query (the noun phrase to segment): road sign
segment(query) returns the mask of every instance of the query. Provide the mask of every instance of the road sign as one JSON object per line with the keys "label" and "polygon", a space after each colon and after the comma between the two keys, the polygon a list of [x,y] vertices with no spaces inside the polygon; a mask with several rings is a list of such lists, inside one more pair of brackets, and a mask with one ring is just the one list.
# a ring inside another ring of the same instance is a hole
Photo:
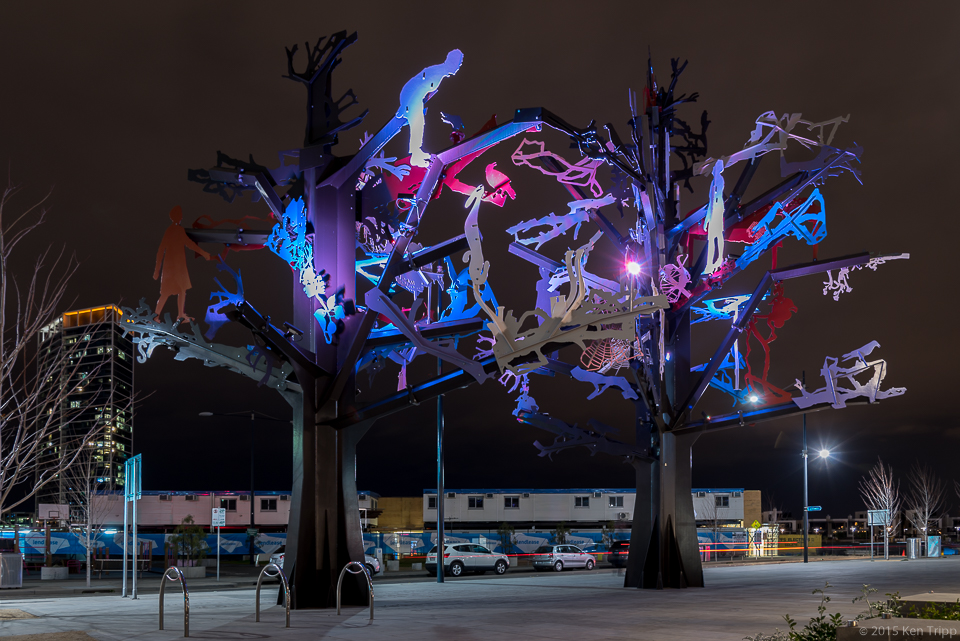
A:
{"label": "road sign", "polygon": [[822,506],[808,506],[806,509],[811,512],[816,511],[820,511],[822,510]]}
{"label": "road sign", "polygon": [[257,528],[249,527],[251,528],[247,528],[246,533],[248,537],[255,537],[257,536],[259,532]]}
{"label": "road sign", "polygon": [[753,529],[757,529],[761,528],[761,523],[757,520],[755,520],[751,526]]}
{"label": "road sign", "polygon": [[868,526],[884,526],[888,525],[888,510],[868,510]]}
{"label": "road sign", "polygon": [[142,491],[141,486],[142,455],[138,454],[125,461],[124,495],[125,501],[131,501],[140,499]]}
{"label": "road sign", "polygon": [[212,508],[212,527],[222,527],[226,526],[225,520],[226,508]]}

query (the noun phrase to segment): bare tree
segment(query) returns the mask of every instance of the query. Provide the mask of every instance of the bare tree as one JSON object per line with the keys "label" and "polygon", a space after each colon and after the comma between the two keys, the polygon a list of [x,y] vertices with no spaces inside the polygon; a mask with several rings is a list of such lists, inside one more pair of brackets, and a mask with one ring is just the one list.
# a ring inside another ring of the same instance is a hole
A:
{"label": "bare tree", "polygon": [[899,490],[899,482],[894,480],[892,466],[885,466],[879,458],[877,463],[860,482],[860,490],[862,498],[869,510],[882,510],[886,515],[884,529],[884,559],[889,558],[889,537],[899,525],[899,516],[901,500]]}
{"label": "bare tree", "polygon": [[104,428],[98,423],[81,428],[72,424],[82,408],[65,407],[67,398],[82,388],[89,370],[81,373],[80,342],[61,346],[38,358],[41,337],[55,326],[58,311],[65,304],[68,285],[78,266],[76,259],[49,245],[34,258],[23,262],[15,251],[44,221],[49,193],[36,203],[22,208],[14,201],[18,188],[9,185],[0,196],[0,517],[25,501],[75,463],[83,445]]}
{"label": "bare tree", "polygon": [[705,501],[700,504],[701,509],[697,510],[697,503],[694,503],[695,520],[700,521],[705,521],[709,522],[713,533],[712,542],[708,549],[711,553],[710,558],[714,560],[720,556],[719,547],[719,533],[721,518],[721,507],[720,497],[709,495],[709,501]]}
{"label": "bare tree", "polygon": [[930,524],[942,509],[945,501],[947,488],[945,483],[940,479],[928,465],[922,465],[916,461],[907,476],[909,487],[905,497],[907,507],[910,511],[910,522],[922,537],[926,536]]}
{"label": "bare tree", "polygon": [[770,512],[771,516],[769,523],[774,526],[778,525],[782,516],[782,510],[778,502],[772,492],[765,492],[763,496],[764,496],[767,509]]}
{"label": "bare tree", "polygon": [[90,588],[92,573],[91,564],[92,554],[97,544],[99,536],[110,512],[110,504],[107,499],[108,495],[98,491],[100,484],[96,481],[100,465],[96,458],[96,446],[92,442],[82,447],[82,451],[73,466],[64,473],[63,478],[66,489],[66,497],[69,503],[69,529],[78,535],[78,539],[86,554],[86,585]]}

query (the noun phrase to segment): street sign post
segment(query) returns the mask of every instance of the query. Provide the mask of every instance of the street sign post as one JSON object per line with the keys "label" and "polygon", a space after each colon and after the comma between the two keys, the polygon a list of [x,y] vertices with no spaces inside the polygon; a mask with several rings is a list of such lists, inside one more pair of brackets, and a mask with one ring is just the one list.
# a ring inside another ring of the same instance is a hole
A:
{"label": "street sign post", "polygon": [[132,599],[138,599],[137,592],[137,563],[138,549],[137,502],[142,496],[141,477],[142,455],[138,454],[128,459],[125,463],[124,488],[124,514],[123,549],[122,588],[122,598],[127,596],[128,535],[128,503],[132,503],[133,555]]}
{"label": "street sign post", "polygon": [[226,514],[226,508],[212,508],[212,516],[211,525],[217,528],[217,581],[220,581],[220,527],[225,526]]}
{"label": "street sign post", "polygon": [[[256,564],[257,557],[259,556],[254,554],[255,547],[257,538],[259,534],[259,529],[255,527],[247,527],[246,534],[250,542],[250,553],[251,563]],[[253,509],[252,503],[250,508]]]}
{"label": "street sign post", "polygon": [[884,532],[884,546],[885,558],[889,558],[888,543],[888,532],[890,520],[889,510],[868,510],[868,527],[870,528],[871,548],[871,560],[874,556],[873,526],[878,526],[882,527]]}

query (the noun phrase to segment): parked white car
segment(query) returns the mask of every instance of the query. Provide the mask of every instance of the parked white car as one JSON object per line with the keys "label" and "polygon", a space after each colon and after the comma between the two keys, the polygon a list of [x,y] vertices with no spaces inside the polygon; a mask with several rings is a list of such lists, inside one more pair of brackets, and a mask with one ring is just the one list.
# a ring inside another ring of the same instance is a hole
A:
{"label": "parked white car", "polygon": [[[468,543],[457,543],[455,544],[446,544],[444,548],[444,573],[456,577],[468,572],[482,574],[488,571],[492,571],[499,575],[503,574],[510,568],[510,560],[506,555],[495,553],[480,545]],[[436,574],[437,564],[437,546],[435,546],[427,553],[426,570],[432,574]]]}
{"label": "parked white car", "polygon": [[[370,575],[373,576],[377,574],[381,571],[381,565],[377,558],[373,556],[365,554],[364,557],[364,562]],[[285,553],[285,546],[281,546],[275,553],[271,555],[269,562],[275,564],[282,569]]]}
{"label": "parked white car", "polygon": [[570,545],[542,545],[534,551],[533,564],[535,570],[540,571],[550,569],[559,572],[566,568],[584,568],[591,571],[596,565],[596,560],[594,556],[585,552],[576,546]]}

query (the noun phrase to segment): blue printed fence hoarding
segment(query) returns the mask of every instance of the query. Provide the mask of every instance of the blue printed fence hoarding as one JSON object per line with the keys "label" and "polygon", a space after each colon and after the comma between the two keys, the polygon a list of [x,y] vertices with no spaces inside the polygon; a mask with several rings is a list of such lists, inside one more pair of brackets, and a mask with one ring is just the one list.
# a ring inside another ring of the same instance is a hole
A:
{"label": "blue printed fence hoarding", "polygon": [[[393,555],[425,554],[436,545],[437,532],[417,532],[413,533],[363,533],[365,553],[372,554],[376,548],[381,548],[384,554]],[[516,532],[514,536],[515,544],[505,551],[509,554],[529,554],[542,545],[552,542],[552,535],[549,531]],[[497,532],[459,532],[445,534],[445,540],[449,543],[477,543],[499,552],[504,551]],[[76,533],[51,532],[51,553],[55,555],[83,556],[86,552]],[[249,553],[249,539],[245,533],[228,533],[220,536],[220,555],[240,555]],[[102,534],[96,539],[94,547],[98,556],[104,555],[115,556],[122,555],[122,533]],[[260,533],[255,540],[255,554],[272,554],[286,543],[286,533]],[[174,534],[161,534],[141,533],[137,536],[141,544],[149,547],[152,555],[163,555],[164,544],[169,542]],[[44,535],[40,533],[20,534],[21,551],[29,555],[44,554]],[[583,547],[601,542],[600,532],[572,532],[565,537],[567,543]],[[216,556],[217,535],[211,534],[206,536],[207,556]],[[629,532],[617,532],[614,539],[629,539]],[[11,532],[3,532],[5,538],[13,537]],[[132,542],[132,536],[128,536],[128,541]]]}
{"label": "blue printed fence hoarding", "polygon": [[[86,552],[80,541],[80,536],[74,533],[50,532],[50,552],[55,555],[77,555],[84,556]],[[245,533],[230,533],[220,535],[220,555],[249,554],[249,539]],[[122,556],[122,533],[115,534],[102,534],[94,541],[94,548],[98,556]],[[285,544],[286,533],[262,533],[255,538],[255,554],[271,554]],[[20,535],[20,546],[23,553],[30,555],[44,554],[45,541],[44,534],[32,534]],[[175,535],[171,534],[141,534],[138,537],[139,542],[149,548],[152,555],[163,555],[164,545]],[[217,534],[206,536],[207,556],[216,556]],[[13,533],[4,533],[4,538],[11,538]],[[128,540],[132,545],[132,535],[128,535]]]}

